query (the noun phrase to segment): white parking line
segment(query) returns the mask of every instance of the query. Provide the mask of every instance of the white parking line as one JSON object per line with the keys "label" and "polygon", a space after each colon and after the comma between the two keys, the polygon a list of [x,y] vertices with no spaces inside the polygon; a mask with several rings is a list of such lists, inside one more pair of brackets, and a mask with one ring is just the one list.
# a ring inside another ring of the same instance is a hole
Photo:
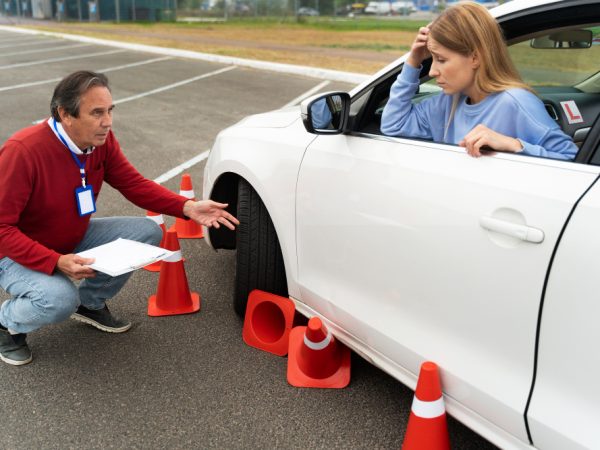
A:
{"label": "white parking line", "polygon": [[205,151],[178,166],[159,176],[154,181],[159,184],[163,183],[171,179],[187,169],[202,161],[208,157],[210,151]]}
{"label": "white parking line", "polygon": [[146,96],[151,95],[175,88],[183,85],[191,83],[198,80],[206,78],[226,72],[232,70],[236,68],[236,66],[230,66],[218,70],[201,75],[168,85],[153,90],[138,94],[118,100],[114,102],[115,105],[123,103],[129,101],[138,99]]}
{"label": "white parking line", "polygon": [[[59,39],[43,39],[37,38],[31,41],[23,42],[23,39],[16,39],[11,41],[7,41],[2,38],[2,43],[7,45],[0,45],[0,49],[5,48],[12,48],[24,46],[34,45],[47,44],[56,43],[60,41]],[[9,42],[19,42],[10,44],[12,43]]]}
{"label": "white parking line", "polygon": [[109,51],[106,51],[94,53],[90,53],[81,55],[70,56],[70,57],[55,58],[43,60],[39,60],[25,63],[12,64],[3,66],[0,66],[0,70],[22,67],[44,64],[69,60],[80,59],[92,57],[96,56],[107,55],[126,52],[128,50],[113,50]]}
{"label": "white parking line", "polygon": [[[22,37],[24,36],[14,37],[14,33],[3,33],[0,37],[2,43],[8,45],[16,43],[27,43],[25,42],[31,43],[43,41],[50,41],[48,40],[55,41],[59,39],[52,36],[28,36]],[[6,36],[11,36],[11,38],[6,38]]]}
{"label": "white parking line", "polygon": [[75,45],[68,45],[56,47],[48,49],[49,48],[39,49],[35,49],[23,51],[19,51],[10,53],[0,53],[0,57],[28,54],[34,53],[47,52],[60,51],[60,50],[76,48],[85,47],[91,46],[93,44],[77,44]]}
{"label": "white parking line", "polygon": [[307,91],[289,102],[282,107],[283,108],[295,105],[300,103],[301,101],[322,89],[324,87],[330,84],[330,81],[324,81],[308,91]]}
{"label": "white parking line", "polygon": [[[117,100],[112,103],[115,105],[122,104],[122,103],[134,100],[175,88],[183,85],[191,83],[198,80],[206,78],[226,72],[227,72],[236,68],[236,66],[230,66],[211,72],[168,85],[145,92],[128,97]],[[32,122],[34,125],[46,120],[48,119],[44,118]]]}
{"label": "white parking line", "polygon": [[[172,59],[171,57],[161,57],[159,58],[154,58],[133,63],[96,70],[96,72],[103,73],[139,66]],[[47,84],[59,81],[63,78],[60,77],[44,80],[19,84],[10,86],[0,87],[0,92],[17,89]]]}

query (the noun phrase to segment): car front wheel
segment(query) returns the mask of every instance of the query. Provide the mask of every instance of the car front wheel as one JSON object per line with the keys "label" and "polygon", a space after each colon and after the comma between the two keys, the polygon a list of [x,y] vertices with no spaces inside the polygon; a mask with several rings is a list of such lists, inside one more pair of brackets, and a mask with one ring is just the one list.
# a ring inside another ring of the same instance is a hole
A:
{"label": "car front wheel", "polygon": [[256,192],[247,181],[242,179],[238,185],[238,198],[237,217],[240,222],[236,235],[237,250],[236,261],[236,274],[234,304],[235,311],[240,317],[244,317],[249,293],[254,289],[260,289],[278,295],[288,297],[285,269],[280,245],[271,219],[264,204]]}

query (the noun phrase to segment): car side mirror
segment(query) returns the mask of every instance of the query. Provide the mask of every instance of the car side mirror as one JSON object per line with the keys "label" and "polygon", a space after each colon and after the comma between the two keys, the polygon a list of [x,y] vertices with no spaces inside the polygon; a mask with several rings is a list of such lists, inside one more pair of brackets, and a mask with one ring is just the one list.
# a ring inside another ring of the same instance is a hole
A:
{"label": "car side mirror", "polygon": [[339,134],[345,132],[347,128],[350,106],[350,97],[348,93],[342,92],[332,92],[325,94],[319,94],[304,100],[301,104],[301,116],[305,127],[308,132],[314,134]]}
{"label": "car side mirror", "polygon": [[593,35],[591,30],[579,29],[573,30],[565,30],[534,38],[530,42],[530,47],[538,49],[581,49],[590,48],[592,45]]}

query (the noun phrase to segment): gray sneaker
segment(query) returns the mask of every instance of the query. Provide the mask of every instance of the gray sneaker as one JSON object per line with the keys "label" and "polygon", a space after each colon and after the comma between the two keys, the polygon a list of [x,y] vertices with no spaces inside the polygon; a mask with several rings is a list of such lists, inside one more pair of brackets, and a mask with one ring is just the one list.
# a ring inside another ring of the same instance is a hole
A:
{"label": "gray sneaker", "polygon": [[19,334],[11,335],[6,328],[0,326],[0,359],[8,364],[17,366],[27,364],[32,361],[32,354],[26,342],[26,334]]}
{"label": "gray sneaker", "polygon": [[113,316],[105,305],[103,309],[97,310],[91,310],[81,306],[79,306],[76,312],[71,315],[71,318],[76,320],[93,326],[105,332],[120,333],[127,331],[131,327],[131,323],[117,318]]}

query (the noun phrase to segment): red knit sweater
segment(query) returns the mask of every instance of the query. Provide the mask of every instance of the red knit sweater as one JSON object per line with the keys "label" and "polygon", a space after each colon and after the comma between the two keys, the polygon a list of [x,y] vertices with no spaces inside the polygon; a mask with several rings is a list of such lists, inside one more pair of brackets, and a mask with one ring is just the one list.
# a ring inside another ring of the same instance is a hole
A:
{"label": "red knit sweater", "polygon": [[[0,149],[0,258],[7,257],[28,268],[50,274],[54,271],[59,255],[72,253],[84,236],[91,216],[78,216],[74,190],[82,185],[79,170],[68,151],[45,121],[37,125],[21,130],[8,139]],[[104,145],[97,147],[90,155],[81,157],[85,162],[87,184],[92,185],[96,199],[104,181],[119,191],[130,201],[143,209],[183,218],[183,205],[188,200],[143,177],[125,158],[111,130]]]}

